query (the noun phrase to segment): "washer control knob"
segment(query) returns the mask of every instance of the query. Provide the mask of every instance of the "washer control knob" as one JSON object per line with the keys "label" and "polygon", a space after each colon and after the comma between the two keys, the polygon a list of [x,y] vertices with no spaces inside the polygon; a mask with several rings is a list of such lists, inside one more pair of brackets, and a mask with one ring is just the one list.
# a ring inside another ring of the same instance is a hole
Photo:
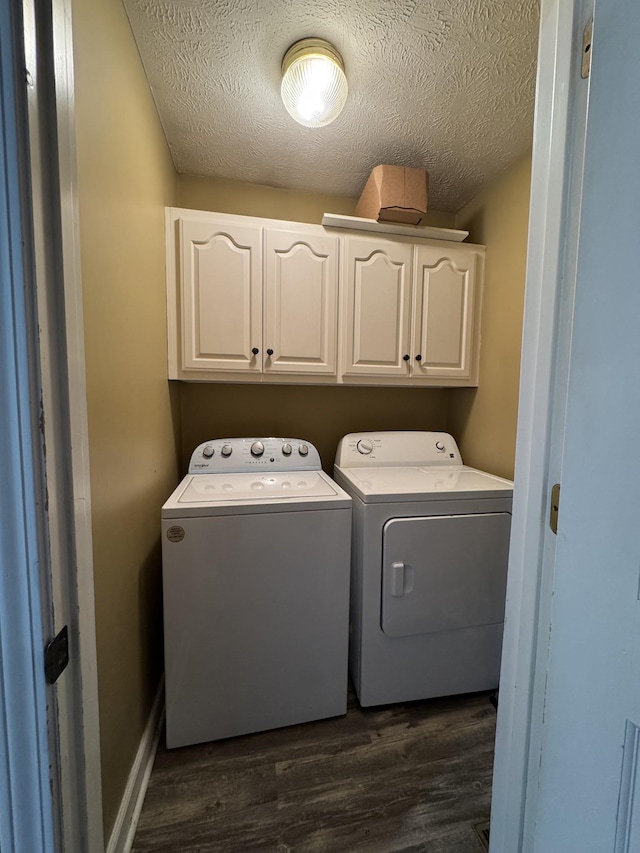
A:
{"label": "washer control knob", "polygon": [[444,451],[445,449],[445,444],[441,441],[437,441],[435,445],[436,449],[440,451]]}
{"label": "washer control knob", "polygon": [[232,450],[233,450],[231,445],[227,444],[225,444],[221,449],[221,455],[226,458],[232,455]]}
{"label": "washer control knob", "polygon": [[212,457],[214,454],[214,447],[210,445],[206,445],[203,449],[202,453],[204,457],[208,459]]}
{"label": "washer control knob", "polygon": [[373,449],[373,445],[371,441],[366,439],[363,439],[358,441],[356,446],[359,453],[363,455],[369,455]]}
{"label": "washer control knob", "polygon": [[309,447],[305,444],[301,444],[299,447],[299,455],[305,457],[307,456],[309,452]]}
{"label": "washer control knob", "polygon": [[263,455],[264,451],[264,444],[260,441],[255,441],[251,446],[251,454],[255,457],[259,457]]}
{"label": "washer control knob", "polygon": [[290,443],[284,443],[282,447],[282,452],[284,456],[290,456],[292,452],[292,447]]}

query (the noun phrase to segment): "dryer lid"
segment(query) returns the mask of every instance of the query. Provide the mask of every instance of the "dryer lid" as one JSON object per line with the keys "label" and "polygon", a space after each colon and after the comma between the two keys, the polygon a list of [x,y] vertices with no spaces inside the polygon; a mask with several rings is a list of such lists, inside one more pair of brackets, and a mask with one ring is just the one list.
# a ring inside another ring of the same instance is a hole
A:
{"label": "dryer lid", "polygon": [[336,478],[345,485],[349,491],[354,491],[365,503],[433,499],[439,500],[471,498],[512,498],[513,486],[511,481],[465,466],[460,465],[453,467],[394,467],[388,466],[377,468],[336,468]]}

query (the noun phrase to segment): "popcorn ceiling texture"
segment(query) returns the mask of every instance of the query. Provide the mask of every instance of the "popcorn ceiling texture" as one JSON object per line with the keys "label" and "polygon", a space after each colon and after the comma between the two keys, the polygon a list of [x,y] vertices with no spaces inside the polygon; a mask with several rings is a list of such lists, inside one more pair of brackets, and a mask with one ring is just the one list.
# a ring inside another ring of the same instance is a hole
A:
{"label": "popcorn ceiling texture", "polygon": [[[379,162],[425,168],[430,172],[429,208],[455,212],[531,145],[538,27],[538,0],[241,0],[124,0],[124,2],[178,173],[222,177],[305,191],[359,196],[370,170]],[[281,57],[293,42],[309,36],[325,38],[337,47],[344,59],[349,86],[347,104],[335,123],[313,130],[297,125],[285,110],[279,96]]]}

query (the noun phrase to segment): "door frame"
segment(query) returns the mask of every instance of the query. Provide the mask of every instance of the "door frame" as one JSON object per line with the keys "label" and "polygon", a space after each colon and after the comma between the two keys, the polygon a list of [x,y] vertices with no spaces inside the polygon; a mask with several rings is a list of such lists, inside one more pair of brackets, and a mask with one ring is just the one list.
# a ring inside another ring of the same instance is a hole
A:
{"label": "door frame", "polygon": [[46,453],[42,454],[48,507],[43,512],[48,564],[43,567],[43,608],[48,639],[67,624],[69,628],[70,665],[49,692],[49,739],[52,756],[54,815],[62,849],[90,853],[104,852],[91,511],[91,502],[80,257],[78,196],[76,168],[71,0],[54,0],[44,4],[34,0],[22,0],[24,59],[28,83],[25,94],[30,182],[25,202],[30,208],[34,278],[31,295],[38,316],[39,388]]}
{"label": "door frame", "polygon": [[30,850],[54,853],[57,831],[51,785],[51,767],[56,768],[48,738],[49,698],[44,678],[42,576],[41,565],[45,555],[43,523],[44,509],[43,447],[38,428],[39,386],[37,324],[32,283],[32,261],[29,236],[28,159],[25,155],[26,124],[25,107],[20,87],[24,85],[24,63],[20,44],[21,18],[19,5],[3,0],[0,4],[0,223],[0,451],[0,508],[2,515],[0,530],[0,755],[0,847],[8,853]]}
{"label": "door frame", "polygon": [[[567,170],[566,153],[569,138],[571,42],[577,0],[542,0],[535,129],[534,133],[527,286],[517,447],[516,477],[503,662],[497,736],[491,841],[492,853],[513,853],[524,850],[523,830],[527,795],[536,787],[535,761],[529,753],[532,736],[541,726],[541,716],[534,713],[540,689],[539,670],[546,662],[546,655],[537,640],[548,632],[550,614],[539,595],[549,566],[544,566],[541,518],[546,515],[551,413],[553,395],[556,309],[562,271],[561,210]],[[74,747],[78,752],[84,803],[87,850],[103,850],[101,811],[97,676],[95,650],[90,499],[81,286],[78,232],[78,200],[75,167],[75,137],[71,0],[52,0],[50,9],[58,138],[57,165],[59,174],[61,206],[60,229],[64,275],[64,334],[60,334],[66,357],[69,381],[65,389],[68,402],[72,478],[69,484],[73,513],[75,560],[74,570],[81,644],[80,729]]]}
{"label": "door frame", "polygon": [[516,448],[515,483],[495,755],[491,823],[491,853],[524,853],[532,849],[538,786],[556,547],[548,524],[551,487],[560,470],[574,289],[587,102],[584,92],[576,98],[576,86],[589,84],[580,78],[581,45],[574,36],[587,22],[594,0],[542,0],[533,146],[524,321]]}

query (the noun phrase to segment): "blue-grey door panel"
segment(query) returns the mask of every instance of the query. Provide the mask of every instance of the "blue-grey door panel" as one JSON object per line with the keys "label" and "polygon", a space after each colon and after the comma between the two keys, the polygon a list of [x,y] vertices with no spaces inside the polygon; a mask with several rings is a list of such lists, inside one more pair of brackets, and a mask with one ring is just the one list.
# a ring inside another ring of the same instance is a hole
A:
{"label": "blue-grey door panel", "polygon": [[496,513],[392,519],[385,524],[383,531],[383,553],[381,627],[386,635],[397,637],[468,628],[503,622],[511,514],[504,512]]}

